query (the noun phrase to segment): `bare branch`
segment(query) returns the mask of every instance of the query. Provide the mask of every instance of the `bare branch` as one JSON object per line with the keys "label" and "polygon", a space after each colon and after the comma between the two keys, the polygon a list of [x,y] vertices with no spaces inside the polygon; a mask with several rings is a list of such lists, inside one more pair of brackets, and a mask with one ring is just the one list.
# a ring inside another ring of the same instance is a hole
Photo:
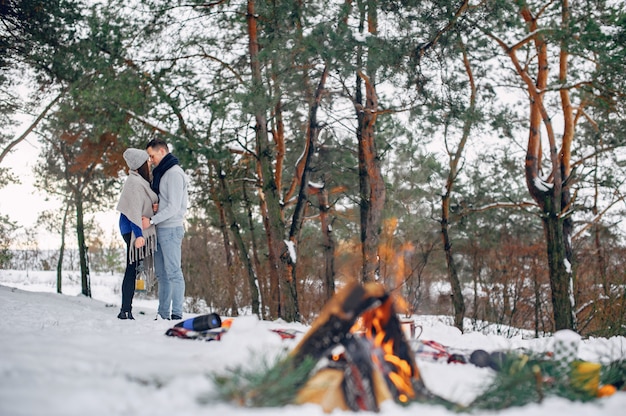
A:
{"label": "bare branch", "polygon": [[572,237],[573,240],[577,239],[587,230],[591,227],[599,222],[602,218],[611,208],[617,204],[626,200],[626,195],[620,195],[616,200],[611,203],[603,210],[599,213],[575,234]]}
{"label": "bare branch", "polygon": [[63,90],[50,102],[33,122],[26,130],[23,134],[8,144],[6,148],[0,153],[0,165],[4,158],[10,153],[12,149],[24,140],[33,131],[54,105],[58,102],[61,97],[65,94],[66,90]]}

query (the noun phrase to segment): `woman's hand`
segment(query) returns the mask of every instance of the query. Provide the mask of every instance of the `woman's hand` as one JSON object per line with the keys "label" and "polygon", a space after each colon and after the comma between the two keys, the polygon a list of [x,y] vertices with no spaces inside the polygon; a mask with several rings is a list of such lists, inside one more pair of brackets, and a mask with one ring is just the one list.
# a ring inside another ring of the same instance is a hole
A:
{"label": "woman's hand", "polygon": [[144,246],[145,244],[145,238],[143,237],[137,237],[134,242],[135,248],[140,248]]}

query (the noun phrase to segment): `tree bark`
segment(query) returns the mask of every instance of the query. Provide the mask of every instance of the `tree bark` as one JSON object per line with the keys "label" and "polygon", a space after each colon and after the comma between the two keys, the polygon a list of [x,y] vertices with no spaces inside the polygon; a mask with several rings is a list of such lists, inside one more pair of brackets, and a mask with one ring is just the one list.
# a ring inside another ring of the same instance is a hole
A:
{"label": "tree bark", "polygon": [[473,122],[473,115],[475,111],[477,90],[474,80],[473,72],[469,62],[469,59],[463,45],[461,45],[463,52],[463,62],[468,77],[470,88],[470,95],[468,113],[463,126],[462,135],[458,145],[454,153],[448,149],[450,167],[442,200],[441,234],[445,253],[448,272],[448,276],[451,286],[451,297],[454,310],[454,325],[463,333],[463,320],[465,316],[466,308],[462,292],[462,287],[460,282],[456,265],[453,256],[451,240],[449,234],[450,210],[450,200],[459,168],[459,164],[463,155],[464,149],[470,134],[471,129]]}
{"label": "tree bark", "polygon": [[[266,233],[268,240],[268,246],[270,269],[270,273],[275,273],[279,281],[281,298],[277,306],[279,316],[289,322],[300,320],[296,294],[293,290],[295,283],[285,266],[290,256],[289,250],[284,240],[285,227],[281,207],[281,201],[273,170],[274,152],[270,144],[267,123],[266,109],[256,106],[254,115],[256,124],[255,131],[258,161],[261,175],[261,186],[266,205]],[[254,0],[248,0],[247,7],[247,17],[249,41],[249,53],[252,78],[252,86],[254,94],[263,96],[263,82],[259,58],[259,51],[257,18]]]}
{"label": "tree bark", "polygon": [[65,204],[65,208],[61,228],[61,241],[59,251],[59,256],[57,264],[57,293],[62,294],[62,277],[63,263],[65,247],[65,238],[66,232],[67,218],[69,214],[70,207],[70,203],[66,197]]}
{"label": "tree bark", "polygon": [[85,235],[83,205],[82,195],[80,191],[80,187],[78,187],[75,193],[76,213],[76,218],[77,222],[76,226],[78,247],[79,249],[79,257],[81,273],[81,283],[82,293],[84,296],[91,297],[90,279],[90,275],[88,259],[88,248],[85,241]]}
{"label": "tree bark", "polygon": [[256,277],[256,282],[259,284],[258,289],[260,293],[259,299],[260,307],[260,318],[264,319],[267,313],[265,306],[267,303],[268,294],[266,288],[268,286],[267,281],[267,276],[261,275],[261,263],[259,259],[258,251],[255,232],[255,223],[253,217],[252,208],[248,197],[245,182],[243,185],[243,199],[246,210],[248,223],[248,229],[250,233],[250,238],[253,264],[252,271]]}
{"label": "tree bark", "polygon": [[225,176],[222,172],[222,169],[218,167],[220,170],[218,174],[219,181],[219,185],[221,192],[221,199],[225,216],[225,220],[229,227],[240,260],[244,266],[249,292],[251,299],[252,312],[260,317],[260,299],[256,275],[246,247],[241,234],[239,224],[236,222],[231,200],[229,188],[226,182]]}
{"label": "tree bark", "polygon": [[[378,99],[375,87],[376,74],[377,68],[373,59],[366,59],[367,76],[361,69],[357,70],[355,107],[357,115],[357,132],[359,167],[360,205],[361,241],[362,256],[363,260],[361,282],[371,282],[376,280],[379,267],[378,250],[382,225],[383,210],[386,198],[386,192],[384,180],[382,176],[375,139],[375,125],[378,112]],[[365,31],[363,18],[367,17],[367,33],[374,36],[377,34],[377,1],[368,0],[358,4],[361,17],[360,26],[361,31]],[[356,64],[361,68],[363,59],[359,51]],[[362,98],[362,82],[365,87],[365,104]],[[375,53],[369,49],[366,53]]]}
{"label": "tree bark", "polygon": [[551,298],[554,311],[555,330],[575,328],[572,310],[573,300],[568,294],[573,295],[573,276],[566,255],[565,243],[563,245],[564,231],[563,221],[556,215],[548,215],[543,218],[544,227],[546,235],[551,292]]}
{"label": "tree bark", "polygon": [[[273,260],[273,252],[268,249],[268,279],[266,304],[269,308],[269,317],[276,318],[280,316],[280,311],[279,272],[277,268],[272,266],[276,263]],[[256,163],[256,172],[260,182],[257,186],[257,190],[259,198],[259,206],[262,217],[262,221],[266,240],[269,245],[270,239],[270,223],[268,215],[267,203],[262,186],[262,170],[259,162]],[[251,207],[248,207],[248,217],[251,228],[253,225]]]}
{"label": "tree bark", "polygon": [[334,258],[335,244],[332,232],[332,222],[329,218],[329,208],[328,192],[325,186],[317,192],[320,215],[320,220],[323,238],[324,275],[323,276],[324,298],[327,301],[331,299],[335,292],[335,279]]}
{"label": "tree bark", "polygon": [[[547,254],[549,266],[555,329],[576,329],[574,287],[575,277],[571,244],[573,222],[568,212],[571,202],[570,188],[571,184],[571,150],[575,129],[575,119],[569,93],[565,84],[568,73],[568,39],[562,40],[559,46],[559,79],[564,86],[559,91],[560,101],[564,124],[560,150],[557,145],[556,134],[549,114],[544,104],[544,96],[548,90],[549,61],[548,44],[538,24],[539,16],[534,15],[527,3],[522,3],[519,13],[527,27],[528,36],[513,46],[496,37],[492,36],[508,55],[518,75],[528,91],[530,113],[529,118],[529,132],[525,164],[525,177],[529,192],[541,210],[543,227],[547,245]],[[545,180],[539,175],[542,164],[541,127],[545,129],[549,145],[551,172]],[[517,51],[529,42],[534,42],[534,64],[532,68],[526,63],[520,63],[517,56]],[[567,27],[569,18],[569,2],[566,0],[560,4],[562,12],[562,26]]]}
{"label": "tree bark", "polygon": [[[309,185],[311,174],[311,165],[315,150],[320,127],[317,121],[317,113],[324,89],[328,73],[325,67],[318,84],[313,101],[310,103],[309,114],[309,124],[307,130],[306,138],[307,138],[301,171],[301,175],[298,180],[300,185],[297,199],[292,218],[289,236],[289,240],[296,254],[299,243],[300,234],[306,213],[306,209],[309,202]],[[289,255],[286,266],[291,273],[291,285],[290,289],[294,296],[297,296],[295,283],[297,280],[297,274],[296,259],[292,259]]]}
{"label": "tree bark", "polygon": [[212,196],[218,212],[220,222],[219,226],[222,236],[223,243],[228,274],[229,279],[231,283],[228,286],[228,293],[231,311],[231,315],[238,316],[238,310],[235,291],[236,286],[235,279],[236,273],[232,253],[229,231],[229,226],[226,224],[231,224],[230,230],[232,226],[226,212],[228,201],[230,197],[225,187],[224,175],[221,167],[218,163],[215,169],[217,171],[213,176],[217,176],[218,180],[217,184],[213,182],[212,191]]}
{"label": "tree bark", "polygon": [[378,258],[378,248],[382,223],[382,217],[386,196],[386,190],[379,163],[374,130],[378,108],[378,103],[375,88],[370,79],[360,71],[357,78],[364,81],[366,93],[365,105],[355,103],[358,122],[357,132],[359,165],[361,226],[361,238],[363,265],[361,281],[365,283],[375,281],[379,265]]}

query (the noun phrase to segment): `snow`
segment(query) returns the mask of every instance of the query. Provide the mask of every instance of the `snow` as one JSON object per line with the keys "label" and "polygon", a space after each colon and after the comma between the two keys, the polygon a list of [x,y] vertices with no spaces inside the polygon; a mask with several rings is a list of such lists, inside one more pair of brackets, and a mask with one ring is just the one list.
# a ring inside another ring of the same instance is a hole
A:
{"label": "snow", "polygon": [[287,246],[291,261],[295,265],[297,261],[297,256],[296,252],[295,245],[292,241],[288,240],[284,240],[284,242]]}
{"label": "snow", "polygon": [[533,182],[536,188],[543,192],[548,192],[553,186],[553,184],[545,182],[541,178],[537,177],[535,178],[534,178]]}
{"label": "snow", "polygon": [[566,343],[574,344],[575,343],[579,343],[581,339],[580,335],[577,333],[571,330],[561,330],[554,334],[554,340]]}
{"label": "snow", "polygon": [[[81,296],[76,273],[64,279],[64,294],[55,293],[55,272],[12,271],[0,270],[0,388],[0,416],[73,415],[106,416],[119,415],[146,416],[173,415],[238,415],[311,416],[324,414],[317,405],[287,406],[280,408],[243,408],[230,403],[216,402],[212,396],[215,390],[210,374],[220,374],[239,365],[255,369],[263,361],[270,363],[295,346],[298,340],[284,340],[268,329],[285,328],[306,331],[307,326],[279,321],[260,321],[254,316],[237,317],[221,341],[202,342],[168,337],[163,334],[174,322],[152,320],[156,313],[156,300],[136,298],[133,310],[136,321],[123,321],[116,318],[119,308],[121,275],[92,275],[92,299]],[[511,338],[475,332],[462,333],[446,323],[446,317],[416,316],[417,336],[423,340],[433,340],[453,348],[494,350],[524,348],[540,351],[549,351],[555,341],[551,337],[535,339],[518,336]],[[439,395],[462,404],[468,403],[488,385],[495,372],[468,364],[447,364],[417,360],[420,371],[427,387]],[[623,414],[626,403],[626,392],[621,391],[612,396],[585,403],[550,397],[543,402],[497,412],[475,411],[470,415],[562,415],[575,416]],[[580,339],[579,358],[603,363],[625,357],[626,343],[624,337]],[[393,416],[398,415],[452,416],[458,414],[439,406],[415,403],[405,407],[385,401],[380,414]],[[335,410],[332,415],[353,414]]]}
{"label": "snow", "polygon": [[568,259],[564,259],[564,263],[566,270],[567,273],[570,274],[572,273],[572,269],[571,264]]}

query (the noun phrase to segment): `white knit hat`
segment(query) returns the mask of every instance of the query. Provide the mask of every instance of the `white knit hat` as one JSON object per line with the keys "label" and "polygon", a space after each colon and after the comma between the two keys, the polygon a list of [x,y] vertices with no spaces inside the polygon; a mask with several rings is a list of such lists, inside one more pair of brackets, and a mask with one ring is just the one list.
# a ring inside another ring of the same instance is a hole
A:
{"label": "white knit hat", "polygon": [[129,148],[122,154],[128,166],[132,170],[137,170],[147,161],[149,157],[148,153],[144,150],[133,148]]}

